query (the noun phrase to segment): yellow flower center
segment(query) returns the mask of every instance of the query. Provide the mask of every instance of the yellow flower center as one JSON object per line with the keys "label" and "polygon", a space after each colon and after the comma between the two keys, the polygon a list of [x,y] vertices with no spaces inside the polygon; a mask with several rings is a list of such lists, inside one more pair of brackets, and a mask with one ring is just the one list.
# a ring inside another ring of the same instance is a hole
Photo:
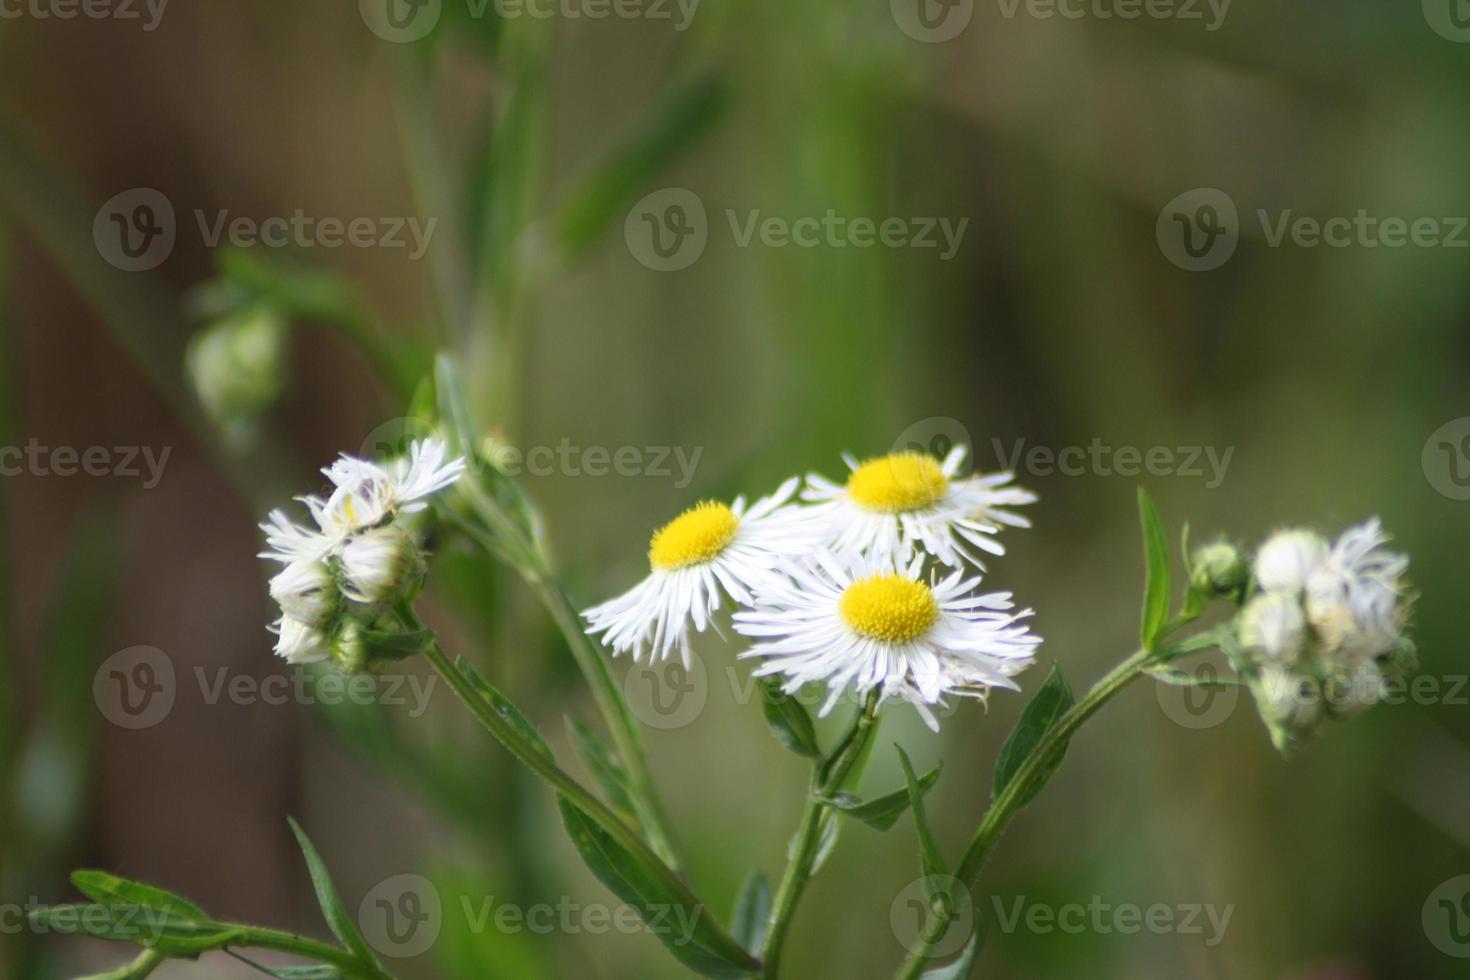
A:
{"label": "yellow flower center", "polygon": [[949,482],[937,460],[928,454],[913,452],[903,452],[866,461],[850,474],[846,488],[854,501],[867,510],[893,514],[920,509],[938,501],[949,490]]}
{"label": "yellow flower center", "polygon": [[889,643],[899,643],[913,640],[925,633],[939,617],[939,605],[930,588],[923,583],[890,573],[857,580],[844,591],[839,601],[839,611],[846,623],[860,634]]}
{"label": "yellow flower center", "polygon": [[655,569],[672,570],[707,561],[719,554],[733,540],[739,525],[739,519],[727,505],[713,501],[703,501],[689,509],[655,532],[651,540],[649,555],[650,564]]}

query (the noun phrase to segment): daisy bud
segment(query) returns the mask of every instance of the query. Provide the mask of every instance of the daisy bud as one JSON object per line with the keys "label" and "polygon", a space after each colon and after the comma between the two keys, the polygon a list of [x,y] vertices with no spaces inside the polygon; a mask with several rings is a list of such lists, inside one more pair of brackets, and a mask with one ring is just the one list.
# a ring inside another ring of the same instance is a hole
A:
{"label": "daisy bud", "polygon": [[1274,745],[1282,752],[1288,752],[1313,734],[1323,718],[1323,696],[1317,681],[1313,678],[1276,665],[1266,665],[1251,684],[1259,713],[1267,727]]}
{"label": "daisy bud", "polygon": [[1245,584],[1249,573],[1245,562],[1239,550],[1227,542],[1221,541],[1196,550],[1192,560],[1191,587],[1200,594],[1210,598],[1237,594]]}
{"label": "daisy bud", "polygon": [[285,324],[272,310],[258,307],[225,318],[205,328],[191,339],[186,355],[186,365],[194,390],[207,413],[214,422],[227,430],[248,426],[253,419],[275,402],[281,392],[285,377]]}
{"label": "daisy bud", "polygon": [[330,652],[329,645],[326,635],[316,628],[304,624],[288,616],[284,616],[273,629],[278,635],[275,652],[289,663],[296,664],[316,662],[326,659]]}
{"label": "daisy bud", "polygon": [[1306,621],[1299,601],[1293,596],[1282,593],[1262,593],[1250,600],[1243,609],[1237,624],[1237,631],[1242,646],[1258,660],[1278,664],[1289,664],[1297,659],[1303,648]]}
{"label": "daisy bud", "polygon": [[336,615],[340,606],[340,596],[331,572],[323,562],[315,560],[297,560],[290,563],[270,581],[269,591],[288,618],[313,628],[325,627]]}
{"label": "daisy bud", "polygon": [[362,634],[363,629],[358,620],[352,617],[346,617],[332,638],[330,650],[331,658],[340,671],[346,674],[356,674],[364,671],[368,665],[368,650]]}
{"label": "daisy bud", "polygon": [[1259,586],[1266,591],[1299,592],[1304,588],[1310,575],[1322,565],[1329,553],[1328,544],[1319,534],[1305,530],[1291,529],[1278,532],[1266,541],[1257,554],[1254,571]]}
{"label": "daisy bud", "polygon": [[401,528],[392,525],[355,535],[343,548],[341,558],[346,581],[344,590],[351,599],[367,603],[385,602],[408,591],[424,573],[424,561],[421,551],[409,533]]}

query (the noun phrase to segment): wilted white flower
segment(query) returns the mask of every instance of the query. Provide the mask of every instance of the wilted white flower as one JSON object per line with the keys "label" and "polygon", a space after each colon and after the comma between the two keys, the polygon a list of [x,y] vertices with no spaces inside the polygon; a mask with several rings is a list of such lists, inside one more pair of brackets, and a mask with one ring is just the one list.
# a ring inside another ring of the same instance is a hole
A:
{"label": "wilted white flower", "polygon": [[353,600],[366,603],[382,602],[400,593],[423,572],[423,562],[420,549],[409,533],[397,526],[369,529],[349,538],[341,550],[341,563],[344,575],[343,592]]}
{"label": "wilted white flower", "polygon": [[1326,653],[1351,664],[1389,653],[1401,638],[1406,609],[1404,576],[1408,565],[1407,557],[1383,548],[1389,539],[1376,517],[1344,532],[1321,563],[1312,572],[1306,582],[1306,613]]}
{"label": "wilted white flower", "polygon": [[861,462],[846,454],[843,458],[852,472],[843,486],[812,474],[802,498],[813,503],[805,512],[831,550],[840,554],[859,554],[895,564],[906,564],[916,548],[922,548],[942,563],[959,569],[966,561],[983,568],[977,550],[1000,556],[1005,550],[995,538],[1003,526],[1030,527],[1028,519],[1006,508],[1033,502],[1038,498],[1028,490],[1008,485],[1014,477],[1010,472],[958,477],[967,449],[961,445],[950,451],[943,460],[921,452],[901,452]]}
{"label": "wilted white flower", "polygon": [[1326,559],[1329,549],[1326,541],[1319,535],[1308,530],[1288,529],[1276,533],[1266,541],[1257,554],[1254,570],[1257,582],[1263,590],[1300,593],[1305,587],[1308,577]]}
{"label": "wilted white flower", "polygon": [[920,579],[923,557],[918,555],[905,567],[862,557],[840,557],[824,551],[808,561],[790,563],[789,576],[759,591],[752,608],[735,613],[735,629],[756,642],[743,656],[762,659],[756,675],[783,675],[782,689],[792,694],[809,681],[827,684],[830,693],[820,712],[825,715],[847,689],[860,696],[877,687],[884,699],[901,699],[914,704],[930,728],[939,726],[932,708],[948,696],[983,697],[993,688],[1020,689],[1011,678],[1031,664],[1040,639],[1029,632],[1023,621],[1031,610],[1014,611],[1010,593],[973,594],[980,579],[957,571],[934,585]]}
{"label": "wilted white flower", "polygon": [[1295,660],[1302,649],[1305,637],[1306,622],[1299,598],[1283,593],[1261,593],[1249,601],[1241,612],[1238,624],[1238,632],[1242,646],[1266,660],[1281,663],[1289,663]]}
{"label": "wilted white flower", "polygon": [[752,590],[780,577],[777,571],[785,555],[806,550],[813,540],[789,501],[799,482],[794,478],[746,509],[743,497],[730,504],[704,500],[653,533],[648,552],[651,573],[632,590],[583,612],[592,634],[602,634],[615,654],[629,650],[638,661],[646,648],[654,659],[664,659],[677,647],[686,666],[690,663],[690,627],[701,633],[719,607],[722,593],[739,603],[749,604]]}
{"label": "wilted white flower", "polygon": [[411,442],[407,457],[396,460],[387,466],[345,455],[322,471],[336,487],[326,501],[313,497],[303,498],[322,531],[330,537],[344,537],[352,532],[375,526],[394,513],[413,513],[426,507],[426,498],[456,482],[464,471],[465,462],[461,457],[447,462],[447,446],[437,438]]}
{"label": "wilted white flower", "polygon": [[327,659],[330,654],[330,642],[326,634],[320,630],[302,623],[289,616],[284,616],[271,628],[278,636],[275,652],[289,663],[298,664],[317,662]]}

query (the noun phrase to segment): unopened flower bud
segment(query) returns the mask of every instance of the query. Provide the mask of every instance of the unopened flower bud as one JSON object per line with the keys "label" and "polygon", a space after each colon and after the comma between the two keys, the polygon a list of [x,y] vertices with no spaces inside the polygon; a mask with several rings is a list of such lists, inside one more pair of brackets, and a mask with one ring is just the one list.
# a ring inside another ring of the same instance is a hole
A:
{"label": "unopened flower bud", "polygon": [[1255,561],[1255,576],[1260,587],[1266,591],[1301,592],[1313,572],[1325,561],[1329,553],[1328,543],[1319,535],[1307,530],[1290,529],[1277,532],[1260,548]]}
{"label": "unopened flower bud", "polygon": [[1191,563],[1192,572],[1191,587],[1206,598],[1237,594],[1248,579],[1248,568],[1239,550],[1227,542],[1221,541],[1196,550]]}
{"label": "unopened flower bud", "polygon": [[269,591],[287,617],[311,628],[324,628],[335,617],[340,606],[340,596],[331,572],[323,562],[312,560],[298,560],[290,563],[270,581]]}
{"label": "unopened flower bud", "polygon": [[1322,691],[1314,678],[1299,674],[1282,666],[1266,665],[1251,685],[1260,715],[1267,727],[1273,743],[1283,753],[1290,751],[1315,732],[1323,717]]}
{"label": "unopened flower bud", "polygon": [[1269,663],[1288,664],[1296,660],[1303,648],[1305,636],[1305,617],[1299,600],[1294,596],[1282,593],[1262,593],[1251,599],[1242,610],[1237,627],[1238,635],[1242,646],[1257,660]]}
{"label": "unopened flower bud", "polygon": [[275,628],[278,638],[275,650],[278,656],[293,664],[302,664],[320,661],[329,657],[330,649],[326,635],[317,629],[302,623],[289,616],[284,616]]}
{"label": "unopened flower bud", "polygon": [[279,397],[284,385],[286,328],[279,316],[269,308],[257,307],[229,316],[203,329],[190,340],[186,355],[186,365],[191,382],[203,407],[214,422],[232,434],[246,428]]}
{"label": "unopened flower bud", "polygon": [[356,674],[364,671],[368,665],[368,650],[362,634],[363,628],[356,617],[347,616],[331,639],[331,658],[339,670],[345,674]]}
{"label": "unopened flower bud", "polygon": [[343,589],[349,597],[357,601],[369,603],[386,602],[409,591],[424,573],[424,560],[420,549],[411,535],[401,527],[391,525],[357,534],[343,548],[341,557],[346,583]]}

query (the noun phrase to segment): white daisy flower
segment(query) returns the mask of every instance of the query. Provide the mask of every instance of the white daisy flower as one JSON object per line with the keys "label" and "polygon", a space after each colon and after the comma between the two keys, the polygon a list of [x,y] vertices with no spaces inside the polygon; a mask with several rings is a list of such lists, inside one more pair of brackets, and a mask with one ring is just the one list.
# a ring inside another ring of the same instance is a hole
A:
{"label": "white daisy flower", "polygon": [[343,593],[355,601],[367,603],[381,602],[398,593],[422,573],[424,563],[418,547],[407,532],[398,527],[374,528],[351,537],[341,550],[341,566],[345,580],[342,587]]}
{"label": "white daisy flower", "polygon": [[942,461],[925,453],[903,452],[859,462],[848,454],[843,457],[851,471],[844,486],[811,474],[802,498],[813,503],[806,516],[819,527],[825,543],[837,554],[859,554],[896,564],[905,564],[918,546],[942,563],[960,569],[965,561],[984,569],[976,550],[995,555],[1004,554],[1004,548],[995,538],[1003,525],[1030,527],[1030,520],[1006,508],[1034,502],[1037,498],[1031,491],[1008,485],[1014,477],[1011,471],[965,477],[957,476],[968,449],[962,445],[951,450]]}
{"label": "white daisy flower", "polygon": [[289,663],[298,664],[316,662],[328,659],[331,652],[331,645],[328,636],[320,630],[302,623],[289,616],[284,616],[270,629],[278,635],[275,652]]}
{"label": "white daisy flower", "polygon": [[1352,663],[1390,653],[1401,638],[1407,608],[1404,576],[1409,565],[1405,556],[1382,547],[1390,540],[1376,517],[1343,532],[1330,551],[1305,579],[1306,614],[1326,651]]}
{"label": "white daisy flower", "polygon": [[728,506],[712,500],[699,503],[653,533],[648,553],[651,574],[628,592],[583,612],[591,634],[600,634],[615,654],[630,650],[636,662],[648,648],[653,659],[666,659],[676,647],[686,667],[690,662],[690,627],[702,633],[721,603],[722,592],[739,604],[750,604],[753,590],[780,578],[777,570],[787,556],[807,550],[815,541],[799,516],[799,508],[787,505],[800,482],[795,477],[783,483],[774,494],[756,501],[747,511],[743,496]]}
{"label": "white daisy flower", "polygon": [[915,556],[906,567],[870,558],[843,558],[824,551],[807,563],[792,563],[788,578],[758,591],[753,608],[735,614],[735,630],[757,642],[742,657],[762,658],[756,676],[783,674],[782,688],[790,695],[808,683],[825,682],[830,692],[819,714],[826,715],[849,688],[859,697],[876,687],[884,698],[912,702],[931,729],[939,729],[932,707],[951,695],[984,698],[992,687],[1020,690],[1011,678],[1031,664],[1039,640],[1022,621],[1032,610],[1014,611],[1010,593],[971,594],[981,578],[956,571],[934,585],[919,578],[924,556]]}
{"label": "white daisy flower", "polygon": [[393,513],[413,513],[426,507],[426,498],[456,482],[465,470],[463,457],[446,462],[447,446],[440,440],[428,439],[411,442],[408,457],[397,459],[387,466],[345,455],[322,471],[336,487],[325,503],[314,497],[303,498],[323,532],[330,536],[340,537],[360,529],[376,526]]}

